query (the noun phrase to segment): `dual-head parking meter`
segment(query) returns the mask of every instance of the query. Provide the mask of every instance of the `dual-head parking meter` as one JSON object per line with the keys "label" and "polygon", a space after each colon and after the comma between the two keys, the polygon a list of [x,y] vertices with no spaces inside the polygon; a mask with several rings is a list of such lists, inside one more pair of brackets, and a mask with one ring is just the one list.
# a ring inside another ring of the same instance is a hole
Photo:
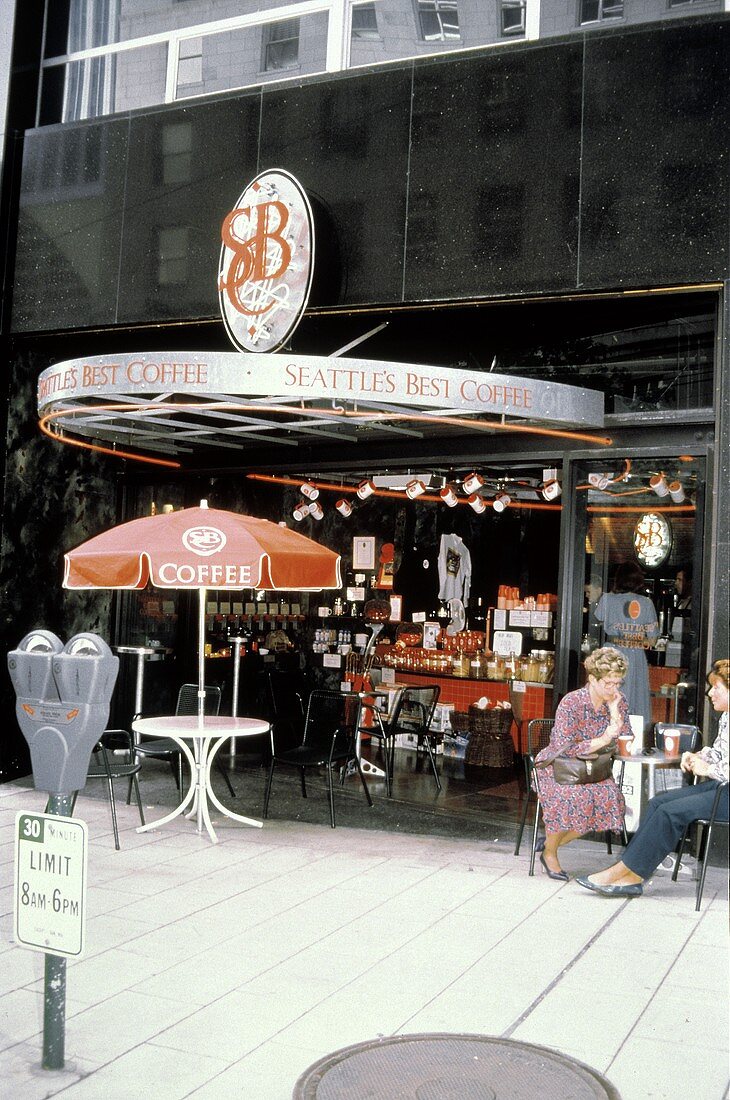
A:
{"label": "dual-head parking meter", "polygon": [[[48,813],[62,816],[70,812],[73,793],[85,787],[91,753],[107,725],[111,698],[120,664],[103,639],[92,633],[79,633],[64,644],[54,633],[39,629],[27,634],[15,650],[8,652],[8,668],[16,694],[16,715],[21,730],[29,746],[35,787],[49,793]],[[64,1067],[66,958],[49,952],[45,956],[43,1069],[57,1070]]]}
{"label": "dual-head parking meter", "polygon": [[21,731],[29,745],[35,787],[51,794],[67,794],[80,790],[85,786],[91,752],[107,725],[111,698],[118,672],[119,660],[100,636],[89,633],[78,633],[65,644],[50,631],[35,630],[25,636],[16,649],[8,652],[8,667],[16,695],[16,714]]}

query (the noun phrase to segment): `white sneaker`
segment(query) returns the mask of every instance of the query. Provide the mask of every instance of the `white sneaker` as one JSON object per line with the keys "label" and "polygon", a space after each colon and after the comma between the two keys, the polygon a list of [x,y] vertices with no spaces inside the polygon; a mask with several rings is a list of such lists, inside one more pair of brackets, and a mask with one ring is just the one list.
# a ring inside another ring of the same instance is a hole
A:
{"label": "white sneaker", "polygon": [[[679,868],[678,874],[682,874],[695,877],[697,869],[697,860],[689,854],[684,854],[682,858]],[[676,853],[670,853],[662,862],[660,866],[664,869],[671,873],[674,871],[676,860]]]}

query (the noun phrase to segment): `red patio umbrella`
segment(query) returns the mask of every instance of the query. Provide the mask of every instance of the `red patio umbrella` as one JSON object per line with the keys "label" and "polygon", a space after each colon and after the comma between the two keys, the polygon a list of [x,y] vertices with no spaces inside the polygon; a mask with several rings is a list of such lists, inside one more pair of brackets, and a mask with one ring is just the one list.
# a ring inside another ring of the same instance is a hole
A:
{"label": "red patio umbrella", "polygon": [[204,713],[204,657],[206,592],[208,588],[231,590],[251,589],[313,591],[341,588],[340,556],[298,532],[257,517],[208,508],[206,500],[198,507],[132,520],[105,531],[65,554],[65,589],[143,589],[150,581],[155,587],[173,589],[195,589],[199,592],[198,645],[199,715]]}

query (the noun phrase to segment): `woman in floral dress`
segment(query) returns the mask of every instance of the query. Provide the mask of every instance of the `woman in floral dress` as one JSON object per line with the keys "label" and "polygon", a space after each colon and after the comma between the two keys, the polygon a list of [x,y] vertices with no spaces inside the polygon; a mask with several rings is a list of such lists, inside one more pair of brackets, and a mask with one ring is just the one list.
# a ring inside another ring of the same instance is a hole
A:
{"label": "woman in floral dress", "polygon": [[[619,735],[632,735],[627,704],[620,690],[628,665],[622,654],[612,647],[605,647],[594,651],[583,663],[589,678],[585,686],[566,695],[557,708],[550,744],[536,756],[536,766],[543,759],[553,759],[556,754],[570,757],[597,752],[615,744]],[[569,876],[561,868],[557,852],[560,847],[589,832],[608,830],[618,832],[622,829],[625,810],[624,798],[612,777],[595,784],[568,785],[556,783],[551,762],[538,768],[539,791],[546,834],[540,860],[544,871],[552,878],[568,881]]]}

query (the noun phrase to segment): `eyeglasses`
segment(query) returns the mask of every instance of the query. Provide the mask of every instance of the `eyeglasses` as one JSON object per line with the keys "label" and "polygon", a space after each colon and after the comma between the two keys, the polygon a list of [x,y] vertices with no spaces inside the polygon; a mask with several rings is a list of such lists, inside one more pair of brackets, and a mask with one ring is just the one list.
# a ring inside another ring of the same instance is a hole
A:
{"label": "eyeglasses", "polygon": [[611,686],[620,687],[624,682],[624,678],[618,679],[606,679],[604,678],[601,682],[606,686]]}

